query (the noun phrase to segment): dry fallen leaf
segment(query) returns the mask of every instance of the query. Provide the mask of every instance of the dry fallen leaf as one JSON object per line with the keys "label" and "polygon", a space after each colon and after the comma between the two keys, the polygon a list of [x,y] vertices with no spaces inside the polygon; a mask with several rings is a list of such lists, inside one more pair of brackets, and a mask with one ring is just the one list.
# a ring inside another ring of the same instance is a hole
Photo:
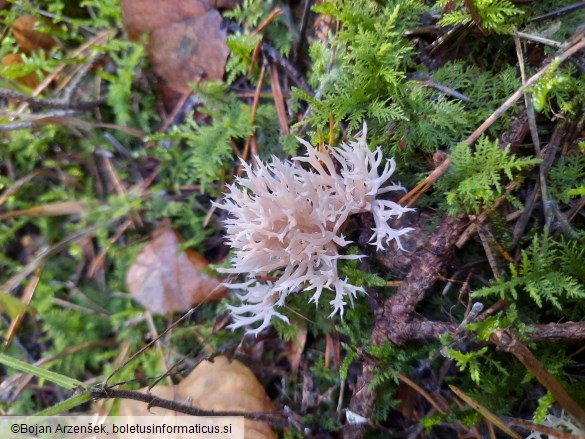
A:
{"label": "dry fallen leaf", "polygon": [[226,44],[226,29],[221,29],[221,16],[218,11],[212,8],[210,1],[198,0],[169,0],[162,2],[151,0],[121,0],[124,24],[130,38],[136,40],[144,33],[150,33],[148,53],[155,71],[164,81],[166,86],[181,95],[190,91],[189,84],[205,80],[221,80],[229,51]]}
{"label": "dry fallen leaf", "polygon": [[[181,382],[173,388],[157,386],[150,392],[164,399],[174,399],[180,402],[190,401],[193,406],[204,410],[225,411],[256,412],[269,412],[274,410],[273,404],[265,392],[264,388],[249,368],[236,360],[229,361],[225,356],[214,357],[214,362],[203,361]],[[119,414],[123,416],[146,416],[150,415],[165,416],[172,414],[169,410],[151,407],[149,412],[147,404],[131,400],[121,400]],[[245,419],[245,438],[264,439],[273,439],[277,437],[268,424]]]}
{"label": "dry fallen leaf", "polygon": [[121,0],[121,5],[124,24],[130,39],[134,40],[138,40],[143,33],[149,33],[154,31],[182,21],[188,18],[200,16],[204,14],[211,9],[210,2],[203,0],[190,0],[186,1],[168,0],[164,1],[144,0]]}
{"label": "dry fallen leaf", "polygon": [[[176,387],[180,396],[192,398],[194,406],[217,411],[269,412],[274,410],[273,403],[266,394],[264,388],[250,369],[243,364],[236,360],[229,361],[225,356],[214,357],[213,362],[203,361]],[[245,420],[245,437],[256,438],[276,438],[270,427],[264,423]]]}
{"label": "dry fallen leaf", "polygon": [[303,324],[298,330],[295,336],[291,340],[286,343],[286,347],[282,355],[287,358],[291,367],[291,374],[296,375],[299,369],[300,364],[307,339],[308,331],[306,327]]}
{"label": "dry fallen leaf", "polygon": [[12,27],[14,38],[22,51],[28,54],[36,50],[41,49],[48,51],[60,43],[58,39],[54,36],[35,29],[39,20],[33,16],[21,16],[14,21]]}
{"label": "dry fallen leaf", "polygon": [[199,82],[203,80],[222,80],[225,65],[229,52],[226,43],[226,29],[220,29],[221,21],[221,16],[216,10],[212,10],[199,17],[190,18],[178,23],[154,31],[148,51],[156,73],[164,79],[168,85],[180,92],[190,91],[189,83]]}
{"label": "dry fallen leaf", "polygon": [[160,226],[153,234],[152,240],[145,246],[128,272],[126,281],[133,298],[143,305],[148,310],[156,314],[165,314],[171,312],[187,311],[194,305],[220,299],[225,294],[226,288],[219,286],[221,282],[201,271],[207,268],[208,262],[194,250],[179,251],[180,245],[184,240],[179,233],[167,226]]}

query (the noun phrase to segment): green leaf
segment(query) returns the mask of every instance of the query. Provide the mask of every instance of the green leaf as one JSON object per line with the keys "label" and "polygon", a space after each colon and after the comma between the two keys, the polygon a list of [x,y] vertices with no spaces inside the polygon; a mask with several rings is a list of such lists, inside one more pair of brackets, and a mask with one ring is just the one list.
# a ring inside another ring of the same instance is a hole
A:
{"label": "green leaf", "polygon": [[54,383],[62,387],[72,390],[80,387],[84,387],[83,383],[77,380],[39,367],[30,364],[4,354],[0,353],[0,363],[11,368],[27,373],[31,374],[37,377]]}
{"label": "green leaf", "polygon": [[0,292],[0,311],[7,313],[11,319],[15,319],[19,314],[26,312],[30,312],[35,313],[36,311],[30,306],[23,303],[18,299],[8,293]]}
{"label": "green leaf", "polygon": [[92,399],[92,394],[91,390],[87,389],[80,394],[72,397],[55,405],[35,414],[34,416],[54,416],[59,414],[70,410]]}

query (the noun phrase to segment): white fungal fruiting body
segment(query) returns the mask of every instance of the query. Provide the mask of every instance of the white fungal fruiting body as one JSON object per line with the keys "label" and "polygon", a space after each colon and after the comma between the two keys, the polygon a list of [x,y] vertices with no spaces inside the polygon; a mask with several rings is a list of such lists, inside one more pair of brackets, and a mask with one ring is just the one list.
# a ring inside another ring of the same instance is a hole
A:
{"label": "white fungal fruiting body", "polygon": [[[324,289],[335,291],[335,297],[331,302],[333,315],[339,312],[342,316],[347,299],[352,303],[358,292],[364,292],[363,288],[352,285],[338,276],[337,259],[362,258],[358,255],[339,255],[338,248],[347,246],[351,241],[346,241],[339,230],[351,215],[362,212],[372,212],[376,226],[371,240],[377,249],[382,249],[394,239],[401,250],[400,236],[409,232],[411,228],[393,229],[388,224],[388,220],[411,210],[389,200],[377,200],[376,196],[389,191],[404,190],[403,186],[392,184],[382,187],[396,169],[393,158],[387,161],[382,172],[378,173],[383,157],[379,147],[372,153],[366,142],[367,129],[364,124],[363,135],[357,141],[335,147],[330,153],[319,151],[307,142],[299,139],[307,148],[307,157],[295,157],[295,162],[281,161],[274,156],[270,163],[263,163],[257,159],[255,169],[243,162],[246,177],[237,177],[235,184],[229,185],[224,203],[218,206],[231,214],[225,222],[229,245],[235,250],[231,263],[233,268],[220,270],[227,273],[248,275],[249,281],[237,284],[227,284],[228,288],[246,291],[238,295],[242,302],[241,306],[229,306],[234,318],[232,329],[262,323],[248,332],[257,334],[270,324],[270,319],[274,316],[289,321],[275,309],[283,306],[288,295],[304,290],[314,290],[311,301],[317,303]],[[276,282],[259,282],[255,276],[277,274]],[[340,172],[336,170],[333,158],[340,164]],[[298,162],[305,162],[308,166],[304,169]]]}

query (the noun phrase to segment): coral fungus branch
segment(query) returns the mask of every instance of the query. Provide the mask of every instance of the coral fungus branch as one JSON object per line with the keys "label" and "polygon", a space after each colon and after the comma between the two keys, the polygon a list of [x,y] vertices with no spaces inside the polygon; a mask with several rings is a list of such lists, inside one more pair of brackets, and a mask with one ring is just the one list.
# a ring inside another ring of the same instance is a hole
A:
{"label": "coral fungus branch", "polygon": [[[362,136],[356,141],[333,148],[330,154],[315,148],[310,144],[299,139],[307,147],[307,155],[295,158],[293,162],[274,159],[269,163],[263,163],[257,158],[255,168],[243,162],[246,176],[236,178],[236,183],[229,185],[224,203],[217,206],[231,214],[225,222],[229,245],[235,250],[231,268],[220,270],[226,273],[247,275],[250,279],[241,283],[228,285],[232,289],[246,291],[238,296],[243,304],[230,307],[234,317],[233,329],[261,323],[258,327],[247,331],[256,334],[269,325],[272,316],[288,321],[276,308],[283,306],[288,295],[305,290],[312,290],[311,302],[317,304],[324,289],[334,291],[335,297],[330,302],[333,309],[331,315],[338,313],[342,315],[347,302],[352,302],[363,289],[339,277],[337,260],[361,258],[361,255],[340,255],[337,248],[347,246],[350,242],[341,233],[342,227],[351,215],[363,212],[372,212],[375,223],[370,243],[381,249],[393,242],[402,250],[400,237],[409,232],[411,228],[395,229],[387,225],[390,219],[399,217],[409,210],[392,201],[376,198],[383,193],[405,190],[398,184],[386,184],[396,167],[393,159],[386,161],[380,174],[378,168],[382,166],[383,156],[379,147],[372,153],[366,142],[367,130],[365,124]],[[274,282],[259,283],[257,276],[266,276],[280,274]]]}

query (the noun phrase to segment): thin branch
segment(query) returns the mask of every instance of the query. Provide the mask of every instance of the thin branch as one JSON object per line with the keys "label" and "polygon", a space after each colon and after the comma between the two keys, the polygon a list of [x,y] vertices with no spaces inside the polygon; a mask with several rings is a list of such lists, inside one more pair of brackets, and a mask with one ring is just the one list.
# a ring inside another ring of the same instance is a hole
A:
{"label": "thin branch", "polygon": [[25,102],[34,106],[39,107],[59,109],[72,109],[85,110],[94,108],[105,103],[107,99],[102,99],[91,101],[73,101],[62,99],[48,99],[38,98],[27,94],[12,90],[3,88],[0,88],[0,98]]}
{"label": "thin branch", "polygon": [[414,81],[422,85],[427,87],[434,88],[446,94],[454,97],[464,102],[471,102],[472,100],[467,96],[451,88],[439,83],[429,80],[418,80]]}
{"label": "thin branch", "polygon": [[[74,93],[82,79],[86,76],[90,69],[95,65],[97,61],[101,59],[101,56],[95,56],[87,62],[81,66],[77,72],[63,90],[63,95],[61,99],[64,102],[70,102],[72,99]],[[104,102],[106,101],[104,98]]]}
{"label": "thin branch", "polygon": [[566,322],[564,323],[554,323],[534,325],[529,329],[533,329],[527,336],[527,342],[533,342],[560,341],[573,341],[578,342],[585,341],[585,322]]}
{"label": "thin branch", "polygon": [[163,336],[178,325],[182,321],[188,318],[192,315],[196,308],[193,308],[188,311],[185,314],[170,325],[160,334],[136,352],[128,359],[119,366],[108,376],[104,382],[104,388],[109,388],[108,383],[112,378],[114,376],[135,359],[159,340]]}
{"label": "thin branch", "polygon": [[[526,342],[530,343],[537,342],[565,341],[570,342],[580,342],[585,341],[585,322],[567,322],[563,323],[537,324],[527,327],[527,331],[531,331],[526,336]],[[432,321],[417,317],[410,320],[404,330],[410,335],[408,341],[422,341],[426,342],[439,339],[443,335],[457,333],[458,324],[452,323]],[[485,311],[480,317],[485,316]]]}
{"label": "thin branch", "polygon": [[575,3],[561,8],[555,11],[533,18],[530,22],[536,22],[546,20],[550,18],[556,18],[568,13],[578,10],[585,7],[585,2],[581,1],[582,2]]}
{"label": "thin branch", "polygon": [[[101,32],[81,45],[81,46],[70,53],[69,58],[75,58],[83,54],[91,49],[104,43],[114,36],[118,32],[115,30],[109,29]],[[33,90],[31,94],[34,96],[38,96],[65,68],[67,64],[61,64],[54,70],[50,74],[46,76],[42,83]],[[24,101],[17,110],[17,113],[21,113],[30,105]]]}
{"label": "thin branch", "polygon": [[[535,112],[532,103],[532,94],[526,91],[525,90],[524,95],[525,106],[528,118],[529,127],[535,150],[535,156],[539,157],[541,154],[541,146],[537,128]],[[548,201],[546,177],[543,165],[539,167],[539,187],[541,191],[541,197],[545,220],[546,227],[549,228],[552,220],[552,215]],[[520,40],[517,32],[516,31],[514,38],[517,56],[519,63],[522,83],[526,83],[526,75],[523,55]]]}
{"label": "thin branch", "polygon": [[498,350],[508,352],[515,356],[537,379],[552,395],[559,405],[569,412],[584,428],[585,426],[585,410],[576,403],[558,381],[519,339],[513,331],[509,330],[497,329],[490,339],[497,346]]}
{"label": "thin branch", "polygon": [[[529,79],[515,92],[466,139],[463,143],[471,145],[524,95],[526,89],[533,86],[538,80],[542,79],[551,68],[554,61],[551,61]],[[414,198],[420,196],[419,192],[424,192],[439,178],[444,174],[449,167],[453,158],[449,156],[428,176],[409,192],[398,201],[399,204],[407,203],[410,207],[410,201]],[[577,41],[563,52],[556,58],[559,62],[563,62],[576,53],[585,48],[585,38],[581,36],[581,39]]]}
{"label": "thin branch", "polygon": [[557,48],[561,48],[562,47],[562,43],[542,37],[538,35],[529,34],[524,32],[517,31],[516,33],[515,31],[516,36],[531,41],[536,42],[547,45]]}
{"label": "thin branch", "polygon": [[53,118],[71,117],[79,114],[79,110],[54,110],[48,113],[27,115],[25,119],[13,122],[8,122],[0,125],[0,131],[12,131],[26,129],[30,129],[44,125],[43,121]]}
{"label": "thin branch", "polygon": [[518,101],[523,96],[526,89],[533,86],[534,84],[545,76],[556,62],[562,63],[585,47],[585,38],[582,38],[556,57],[549,63],[531,77],[514,93],[479,127],[466,139],[465,143],[471,145],[494,123]]}
{"label": "thin branch", "polygon": [[205,410],[185,404],[161,398],[149,393],[144,393],[137,391],[117,389],[105,386],[101,387],[96,387],[91,389],[93,400],[112,399],[128,399],[143,402],[148,404],[148,408],[157,407],[193,416],[197,416],[208,417],[212,416],[235,417],[243,417],[247,419],[266,423],[278,428],[283,428],[290,427],[291,423],[282,413],[276,412],[252,412],[230,411],[221,411]]}
{"label": "thin branch", "polygon": [[263,43],[261,47],[261,51],[264,57],[265,57],[270,61],[279,65],[293,83],[307,93],[312,94],[309,86],[306,80],[300,72],[285,58],[273,47],[265,43]]}
{"label": "thin branch", "polygon": [[559,439],[582,439],[581,435],[577,436],[554,428],[545,426],[541,424],[535,424],[526,420],[522,419],[508,417],[502,416],[501,418],[507,425],[512,426],[516,426],[524,430],[529,431],[535,431],[549,435],[549,437],[555,437]]}
{"label": "thin branch", "polygon": [[312,0],[305,0],[301,22],[301,25],[299,33],[299,39],[294,58],[295,63],[300,59],[305,43],[307,27],[309,15],[311,10]]}

